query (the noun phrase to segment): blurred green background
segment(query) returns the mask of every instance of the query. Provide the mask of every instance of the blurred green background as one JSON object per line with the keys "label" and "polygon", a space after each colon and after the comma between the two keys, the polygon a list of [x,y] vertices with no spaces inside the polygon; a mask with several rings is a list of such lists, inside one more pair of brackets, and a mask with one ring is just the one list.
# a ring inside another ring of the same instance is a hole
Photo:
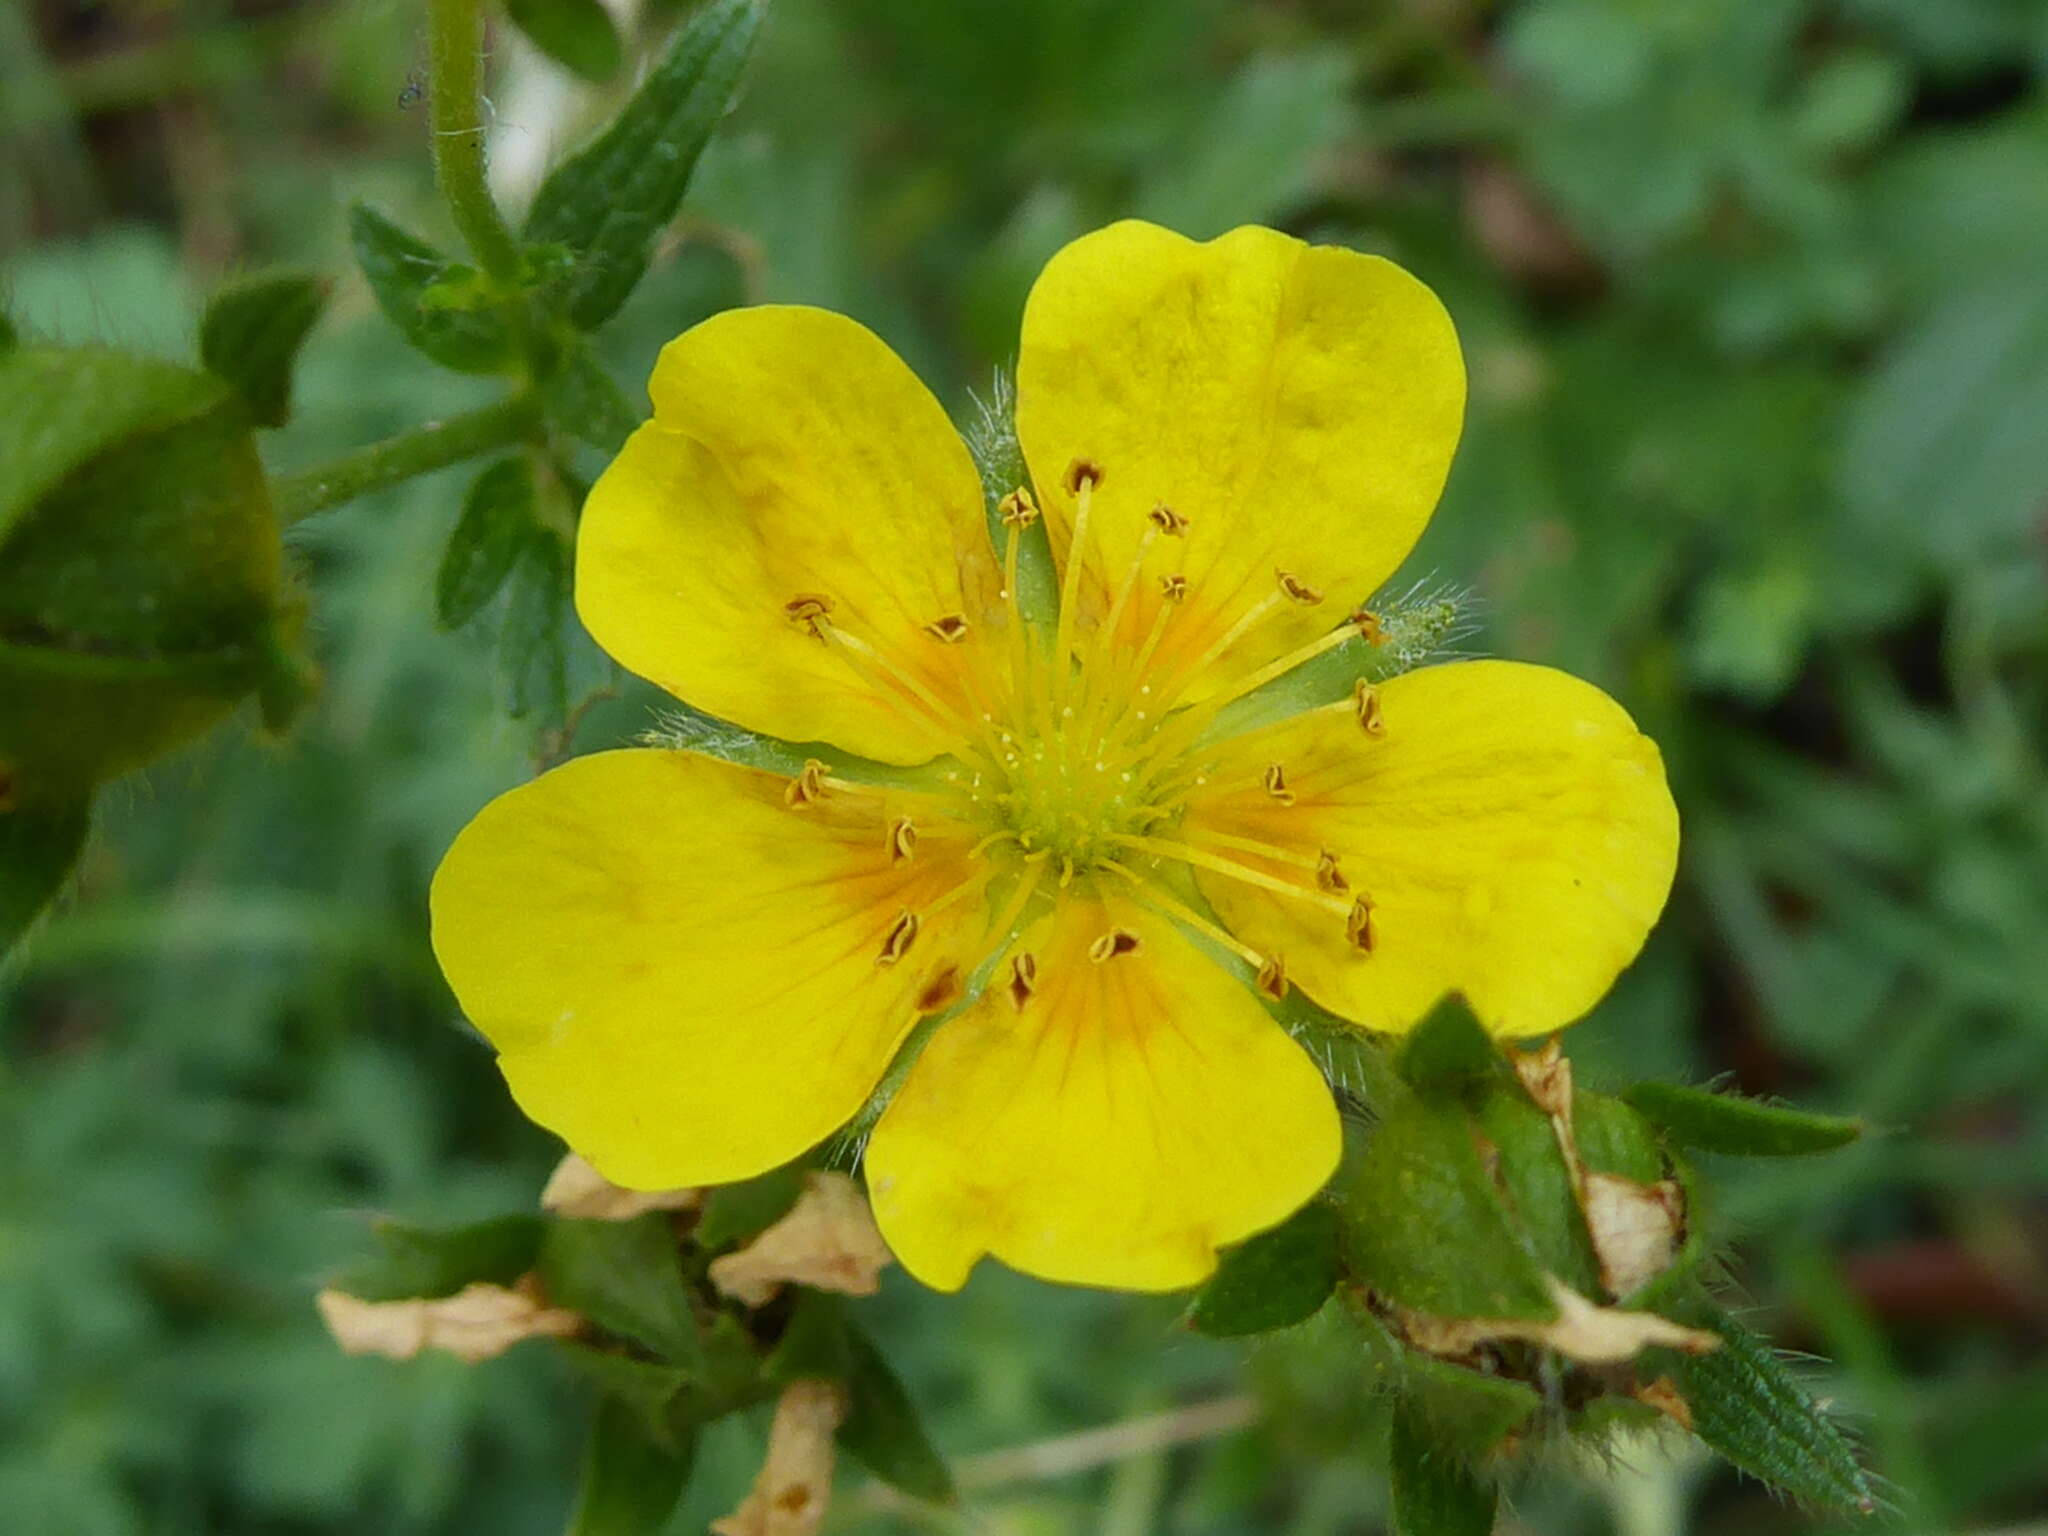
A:
{"label": "blurred green background", "polygon": [[[660,342],[716,308],[755,299],[814,301],[866,319],[960,409],[1009,357],[1029,280],[1063,240],[1130,213],[1203,237],[1250,220],[1394,255],[1441,291],[1462,331],[1474,385],[1467,434],[1441,514],[1407,574],[1476,588],[1483,650],[1564,665],[1608,686],[1664,745],[1687,828],[1679,889],[1644,958],[1568,1045],[1593,1080],[1657,1072],[1868,1116],[1881,1133],[1821,1163],[1719,1168],[1720,1222],[1739,1238],[1736,1293],[1813,1367],[1891,1487],[1890,1529],[2041,1535],[2048,1530],[2048,4],[2040,0],[775,0],[760,59],[651,276],[601,341],[621,380],[637,385]],[[314,518],[291,531],[327,687],[311,718],[281,746],[234,727],[110,793],[78,889],[0,988],[0,1528],[30,1536],[148,1533],[550,1533],[561,1527],[583,1423],[576,1387],[536,1348],[481,1366],[341,1358],[310,1306],[319,1278],[363,1247],[367,1212],[452,1221],[528,1204],[558,1149],[512,1110],[484,1049],[461,1028],[426,947],[424,884],[443,846],[483,799],[530,772],[542,719],[511,720],[488,634],[434,631],[430,585],[465,479],[458,470]],[[348,270],[343,209],[358,196],[445,240],[426,165],[419,6],[408,0],[0,0],[0,245],[10,309],[28,334],[188,354],[199,302],[223,273],[288,260],[343,278],[300,371],[297,420],[269,445],[285,470],[487,398],[406,349]],[[893,1513],[847,1478],[831,1530],[1339,1533],[1382,1529],[1374,1418],[1339,1338],[1312,1329],[1245,1354],[1176,1329],[1173,1304],[1069,1292],[986,1271],[955,1301],[896,1278],[868,1310],[950,1452],[967,1458],[1093,1426],[1255,1394],[1255,1427],[1059,1474],[970,1461],[967,1515]],[[1515,1488],[1511,1529],[1629,1536],[1816,1528],[1725,1468],[1645,1444],[1604,1465],[1549,1458]],[[611,102],[500,36],[493,57],[494,166],[508,203]],[[759,1456],[759,1420],[720,1425],[675,1532],[731,1507]],[[652,699],[632,688],[582,719],[579,748],[642,729]],[[586,646],[576,691],[608,680]]]}

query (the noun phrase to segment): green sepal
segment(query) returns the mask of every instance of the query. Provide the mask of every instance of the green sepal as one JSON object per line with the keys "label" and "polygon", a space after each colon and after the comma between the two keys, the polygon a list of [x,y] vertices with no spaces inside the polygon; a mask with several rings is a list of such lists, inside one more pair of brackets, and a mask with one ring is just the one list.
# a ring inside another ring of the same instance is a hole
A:
{"label": "green sepal", "polygon": [[663,1527],[687,1485],[696,1449],[694,1434],[669,1443],[650,1434],[644,1420],[629,1404],[606,1394],[597,1401],[580,1477],[578,1493],[566,1536],[647,1536]]}
{"label": "green sepal", "polygon": [[349,212],[351,246],[381,310],[414,347],[432,359],[456,371],[487,374],[505,371],[518,361],[517,341],[506,319],[501,300],[473,270],[450,262],[439,250],[407,232],[364,203],[356,203]]}
{"label": "green sepal", "polygon": [[200,327],[200,358],[206,369],[235,388],[258,427],[281,427],[289,418],[293,374],[301,347],[327,305],[333,286],[330,279],[304,272],[276,271],[236,279],[219,288],[208,302]]}
{"label": "green sepal", "polygon": [[610,14],[598,0],[505,0],[508,17],[540,51],[584,79],[601,84],[616,75],[623,61],[623,45]]}
{"label": "green sepal", "polygon": [[479,472],[465,494],[461,512],[444,551],[435,582],[437,623],[446,631],[466,625],[499,593],[528,546],[537,525],[536,488],[531,461],[523,453],[495,461]]}
{"label": "green sepal", "polygon": [[617,311],[646,268],[656,238],[678,209],[698,158],[731,101],[758,30],[761,8],[756,0],[712,0],[689,20],[613,122],[590,144],[555,168],[538,189],[523,231],[528,244],[559,245],[573,253],[574,263],[551,297],[578,328],[594,329]]}
{"label": "green sepal", "polygon": [[1612,1174],[1643,1184],[1653,1184],[1665,1176],[1668,1164],[1662,1144],[1651,1124],[1621,1099],[1580,1089],[1574,1093],[1572,1113],[1573,1131],[1581,1160],[1588,1171]]}
{"label": "green sepal", "polygon": [[1551,1319],[1557,1315],[1538,1263],[1511,1221],[1475,1147],[1470,1120],[1461,1107],[1412,1099],[1389,1107],[1358,1160],[1342,1169],[1331,1189],[1341,1224],[1341,1250],[1349,1275],[1370,1289],[1412,1310],[1443,1317]]}
{"label": "green sepal", "polygon": [[1506,1377],[1486,1374],[1413,1350],[1403,1350],[1402,1381],[1407,1401],[1429,1428],[1433,1441],[1453,1453],[1476,1459],[1491,1453],[1534,1418],[1542,1405],[1542,1397],[1530,1384]]}
{"label": "green sepal", "polygon": [[426,1228],[391,1220],[380,1220],[371,1230],[380,1252],[345,1269],[330,1282],[332,1287],[366,1302],[449,1297],[475,1281],[508,1286],[534,1268],[540,1250],[543,1224],[538,1218],[512,1215],[452,1228]]}
{"label": "green sepal", "polygon": [[684,1394],[694,1381],[692,1374],[675,1365],[645,1359],[574,1340],[556,1340],[558,1350],[576,1373],[586,1378],[603,1395],[615,1400],[637,1416],[646,1435],[660,1444],[679,1448],[696,1422],[687,1412],[679,1412]]}
{"label": "green sepal", "polygon": [[1339,1277],[1337,1214],[1328,1204],[1314,1200],[1278,1227],[1255,1236],[1223,1256],[1214,1275],[1196,1296],[1185,1318],[1195,1331],[1214,1337],[1238,1337],[1293,1326],[1311,1318],[1328,1299]]}
{"label": "green sepal", "polygon": [[1702,1151],[1743,1156],[1796,1156],[1830,1152],[1854,1142],[1865,1130],[1860,1120],[1799,1110],[1712,1091],[1659,1082],[1643,1082],[1627,1090],[1623,1099],[1675,1144]]}
{"label": "green sepal", "polygon": [[1662,1350],[1646,1353],[1644,1370],[1669,1373],[1691,1411],[1693,1430],[1705,1443],[1740,1468],[1807,1505],[1843,1513],[1868,1514],[1877,1507],[1874,1488],[1850,1441],[1791,1373],[1770,1344],[1719,1309],[1700,1302],[1681,1319],[1720,1335],[1721,1348],[1695,1357]]}
{"label": "green sepal", "polygon": [[706,1363],[697,1320],[685,1282],[678,1245],[669,1217],[656,1211],[625,1222],[566,1220],[550,1223],[540,1246],[538,1267],[545,1292],[553,1303],[581,1313],[606,1331],[634,1342],[701,1381]]}
{"label": "green sepal", "polygon": [[1596,1294],[1598,1270],[1583,1212],[1550,1118],[1523,1094],[1515,1083],[1485,1096],[1475,1111],[1475,1125],[1498,1152],[1491,1165],[1510,1214],[1525,1235],[1541,1267],[1584,1295]]}
{"label": "green sepal", "polygon": [[1496,1487],[1477,1478],[1468,1460],[1446,1448],[1412,1407],[1405,1403],[1396,1405],[1389,1440],[1390,1482],[1395,1536],[1491,1536],[1499,1497]]}
{"label": "green sepal", "polygon": [[554,528],[536,523],[529,531],[506,586],[507,594],[499,640],[499,662],[508,686],[507,712],[516,720],[539,710],[545,719],[559,720],[567,713],[567,625],[570,609],[571,559],[567,542]]}
{"label": "green sepal", "polygon": [[571,335],[558,340],[555,353],[539,385],[540,401],[549,420],[561,431],[608,454],[616,454],[644,419],[587,344],[578,336]]}
{"label": "green sepal", "polygon": [[1423,1093],[1458,1093],[1504,1076],[1508,1068],[1498,1046],[1461,997],[1453,995],[1446,997],[1403,1041],[1396,1061],[1397,1069],[1408,1085]]}
{"label": "green sepal", "polygon": [[930,1440],[920,1414],[901,1381],[872,1340],[849,1319],[846,1340],[848,1356],[846,1416],[837,1433],[838,1443],[876,1476],[905,1493],[935,1503],[951,1503],[958,1493],[949,1467]]}
{"label": "green sepal", "polygon": [[716,1187],[707,1195],[692,1237],[698,1247],[709,1253],[752,1238],[787,1215],[803,1192],[805,1171],[800,1164],[790,1164],[743,1182]]}
{"label": "green sepal", "polygon": [[23,802],[17,798],[11,767],[0,761],[0,960],[13,948],[64,885],[77,862],[90,830],[91,810],[89,797]]}

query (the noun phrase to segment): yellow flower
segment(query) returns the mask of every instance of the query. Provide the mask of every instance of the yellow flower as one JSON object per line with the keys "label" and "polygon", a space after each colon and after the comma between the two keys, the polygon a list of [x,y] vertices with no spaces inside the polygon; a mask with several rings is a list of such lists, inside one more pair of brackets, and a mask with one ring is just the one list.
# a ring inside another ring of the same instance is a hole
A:
{"label": "yellow flower", "polygon": [[[432,890],[436,953],[523,1107],[621,1186],[657,1190],[748,1178],[804,1152],[857,1114],[920,1019],[942,1016],[871,1135],[864,1164],[880,1229],[913,1274],[951,1290],[985,1253],[1044,1278],[1141,1289],[1186,1287],[1212,1270],[1217,1250],[1286,1218],[1333,1172],[1340,1132],[1329,1086],[1266,1005],[1290,986],[1366,1029],[1401,1032],[1455,989],[1500,1036],[1544,1034],[1581,1016],[1638,950],[1670,887],[1678,829],[1656,749],[1601,691],[1549,669],[1488,660],[1424,667],[1272,725],[1228,735],[1227,703],[1376,626],[1349,606],[1381,586],[1411,549],[1441,490],[1461,424],[1465,381],[1452,323],[1428,289],[1388,261],[1248,227],[1203,245],[1143,223],[1120,223],[1067,246],[1036,283],[1023,320],[1015,423],[1033,483],[1006,498],[993,544],[975,467],[940,406],[878,338],[843,316],[772,305],[720,314],[670,344],[650,381],[655,411],[594,489],[579,534],[576,602],[589,631],[623,664],[711,715],[805,747],[782,776],[683,750],[627,749],[577,759],[492,802],[455,841]],[[1017,549],[1041,515],[1062,575],[1056,627],[1024,621]]]}

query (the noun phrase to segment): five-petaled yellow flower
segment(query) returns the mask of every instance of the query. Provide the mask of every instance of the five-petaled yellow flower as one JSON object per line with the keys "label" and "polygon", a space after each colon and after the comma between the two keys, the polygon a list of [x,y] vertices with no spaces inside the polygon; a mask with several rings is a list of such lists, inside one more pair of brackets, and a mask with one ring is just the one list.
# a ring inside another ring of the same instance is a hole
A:
{"label": "five-petaled yellow flower", "polygon": [[[1491,660],[1431,665],[1235,735],[1225,705],[1374,626],[1356,609],[1408,554],[1442,489],[1461,425],[1465,379],[1453,326],[1431,291],[1389,261],[1249,227],[1203,245],[1130,221],[1076,240],[1049,262],[1024,311],[1015,422],[1032,483],[1007,497],[993,542],[974,463],[937,402],[874,334],[833,312],[771,305],[719,314],[668,345],[650,382],[655,410],[591,493],[578,540],[575,600],[586,627],[621,663],[708,714],[843,758],[780,776],[685,750],[638,748],[583,756],[492,802],[455,841],[432,890],[436,953],[523,1108],[621,1185],[647,1188],[741,1180],[796,1157],[857,1115],[920,1020],[942,1014],[866,1144],[865,1170],[879,1226],[908,1269],[937,1288],[957,1288],[984,1253],[1040,1277],[1143,1290],[1199,1282],[1226,1246],[1288,1217],[1332,1174],[1341,1137],[1330,1087],[1265,1004],[1291,987],[1366,1030],[1405,1031],[1452,989],[1501,1037],[1540,1035],[1578,1019],[1637,952],[1669,892],[1679,834],[1657,750],[1603,692],[1551,669]],[[1022,619],[1016,550],[1041,515],[1061,574],[1056,626]]]}

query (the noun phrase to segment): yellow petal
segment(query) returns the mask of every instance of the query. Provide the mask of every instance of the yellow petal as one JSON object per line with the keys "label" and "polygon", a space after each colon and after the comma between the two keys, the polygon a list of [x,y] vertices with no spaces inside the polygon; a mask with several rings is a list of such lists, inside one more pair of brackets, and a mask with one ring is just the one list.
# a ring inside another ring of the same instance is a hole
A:
{"label": "yellow petal", "polygon": [[[1140,1290],[1171,1290],[1198,1283],[1214,1269],[1215,1250],[1283,1220],[1315,1193],[1336,1166],[1340,1127],[1330,1091],[1310,1059],[1237,982],[1193,947],[1174,927],[1118,895],[1074,889],[1055,913],[1028,930],[981,1002],[934,1034],[872,1136],[865,1162],[876,1218],[889,1245],[910,1271],[938,1289],[957,1289],[983,1253],[1044,1279]],[[1032,956],[1031,990],[1011,985],[1017,954]]]}
{"label": "yellow petal", "polygon": [[[1133,563],[1152,508],[1163,503],[1188,521],[1184,536],[1156,538],[1118,634],[1129,644],[1145,636],[1162,601],[1156,576],[1183,571],[1187,597],[1168,622],[1158,659],[1165,677],[1202,675],[1191,695],[1286,652],[1332,626],[1390,576],[1415,542],[1437,501],[1460,433],[1465,373],[1451,320],[1429,288],[1387,260],[1247,226],[1202,245],[1150,224],[1125,221],[1079,239],[1053,257],[1033,289],[1024,316],[1018,376],[1017,425],[1057,548],[1065,549],[1078,501],[1065,479],[1076,460],[1099,466],[1086,547],[1084,613],[1098,613]],[[1280,590],[1278,572],[1323,596],[1315,605],[1279,599],[1251,630],[1205,666],[1198,665],[1239,619]]]}
{"label": "yellow petal", "polygon": [[[1637,952],[1664,905],[1675,870],[1679,824],[1655,744],[1599,689],[1552,669],[1499,660],[1434,666],[1393,679],[1377,690],[1379,735],[1363,731],[1350,704],[1308,714],[1234,740],[1221,751],[1206,793],[1190,805],[1184,832],[1197,844],[1208,834],[1257,841],[1302,856],[1334,853],[1352,895],[1369,902],[1372,949],[1365,953],[1347,941],[1345,921],[1316,907],[1202,870],[1197,879],[1226,924],[1254,949],[1284,954],[1290,978],[1323,1007],[1385,1032],[1410,1029],[1447,991],[1460,991],[1497,1036],[1530,1036],[1567,1025],[1591,1009]],[[1262,787],[1262,773],[1280,763],[1293,800],[1283,805]],[[1232,852],[1265,872],[1301,879],[1300,868]]]}
{"label": "yellow petal", "polygon": [[438,870],[431,896],[434,949],[464,1011],[498,1049],[505,1077],[525,1113],[566,1140],[612,1182],[631,1189],[666,1189],[744,1179],[781,1164],[833,1132],[862,1104],[947,968],[973,964],[983,914],[972,895],[931,913],[895,964],[877,963],[905,911],[921,912],[978,874],[959,835],[924,836],[910,861],[891,860],[887,823],[900,810],[881,796],[835,792],[799,810],[785,804],[786,780],[687,753],[638,748],[578,758],[492,801],[458,837]]}
{"label": "yellow petal", "polygon": [[[665,347],[649,385],[655,411],[593,488],[581,519],[575,601],[587,629],[620,663],[708,713],[790,741],[826,741],[879,761],[919,763],[948,748],[982,690],[978,672],[997,648],[1002,612],[977,473],[940,405],[886,345],[854,320],[796,305],[730,310],[697,326]],[[823,599],[825,620],[880,661],[819,637],[803,600]],[[964,639],[948,624],[943,638],[926,627],[964,618]]]}

